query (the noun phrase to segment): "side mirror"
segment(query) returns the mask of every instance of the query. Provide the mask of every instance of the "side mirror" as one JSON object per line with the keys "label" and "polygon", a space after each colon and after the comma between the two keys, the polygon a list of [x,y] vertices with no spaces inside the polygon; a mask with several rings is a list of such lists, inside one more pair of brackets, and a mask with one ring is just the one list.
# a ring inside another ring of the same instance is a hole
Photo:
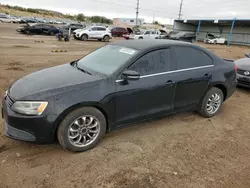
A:
{"label": "side mirror", "polygon": [[250,52],[248,55],[246,52],[245,56],[248,58],[250,58]]}
{"label": "side mirror", "polygon": [[137,72],[133,70],[127,70],[122,73],[122,78],[125,80],[139,80],[140,78],[140,73]]}

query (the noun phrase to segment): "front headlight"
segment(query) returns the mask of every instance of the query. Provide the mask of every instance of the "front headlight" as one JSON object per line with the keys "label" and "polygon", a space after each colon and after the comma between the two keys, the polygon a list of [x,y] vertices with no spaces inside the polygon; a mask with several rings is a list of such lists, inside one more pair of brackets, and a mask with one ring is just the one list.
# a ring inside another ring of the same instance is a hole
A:
{"label": "front headlight", "polygon": [[4,97],[6,97],[8,93],[8,90],[6,90],[4,94]]}
{"label": "front headlight", "polygon": [[41,115],[46,108],[48,104],[48,102],[44,102],[34,101],[35,102],[27,101],[17,101],[11,106],[12,110],[18,113],[28,115]]}

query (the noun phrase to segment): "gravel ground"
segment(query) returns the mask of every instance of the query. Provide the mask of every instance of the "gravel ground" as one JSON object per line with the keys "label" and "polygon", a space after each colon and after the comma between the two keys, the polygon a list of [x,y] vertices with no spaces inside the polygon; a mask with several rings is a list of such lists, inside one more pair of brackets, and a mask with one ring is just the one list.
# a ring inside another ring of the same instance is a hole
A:
{"label": "gravel ground", "polygon": [[[183,188],[250,188],[250,164],[249,160],[250,150],[250,130],[249,125],[250,119],[249,96],[250,90],[238,88],[236,93],[229,100],[225,102],[221,111],[215,118],[205,119],[194,113],[184,113],[137,125],[107,134],[97,147],[84,153],[72,153],[62,150],[59,145],[36,145],[12,140],[3,136],[3,121],[0,121],[0,188],[52,188],[84,187],[91,188]],[[55,38],[47,36],[26,36],[16,33],[15,29],[18,25],[0,23],[0,93],[4,92],[11,83],[18,78],[37,70],[65,63],[83,56],[93,50],[105,44],[101,42],[85,42],[72,40],[68,42],[58,42]],[[229,47],[218,45],[206,45],[197,43],[225,58],[237,59],[244,56],[244,53],[249,52],[249,48],[235,46]],[[52,53],[53,48],[67,50],[67,53]],[[44,41],[44,43],[36,43],[37,40]]]}

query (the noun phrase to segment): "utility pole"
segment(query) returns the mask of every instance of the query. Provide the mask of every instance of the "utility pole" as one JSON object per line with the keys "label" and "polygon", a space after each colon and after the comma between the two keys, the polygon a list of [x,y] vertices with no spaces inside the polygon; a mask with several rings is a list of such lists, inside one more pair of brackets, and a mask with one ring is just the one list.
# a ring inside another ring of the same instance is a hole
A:
{"label": "utility pole", "polygon": [[138,26],[138,22],[139,8],[139,0],[137,0],[136,13],[136,26]]}
{"label": "utility pole", "polygon": [[181,0],[179,12],[178,16],[178,20],[180,20],[182,15],[182,10],[183,0]]}
{"label": "utility pole", "polygon": [[153,16],[153,22],[152,22],[154,25],[155,15],[153,15]]}

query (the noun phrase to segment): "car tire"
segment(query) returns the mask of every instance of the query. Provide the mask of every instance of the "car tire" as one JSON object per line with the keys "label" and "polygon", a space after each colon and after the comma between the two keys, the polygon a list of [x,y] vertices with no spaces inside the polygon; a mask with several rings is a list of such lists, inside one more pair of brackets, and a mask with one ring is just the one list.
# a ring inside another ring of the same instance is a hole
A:
{"label": "car tire", "polygon": [[217,43],[216,39],[214,42],[215,46]]}
{"label": "car tire", "polygon": [[144,39],[141,37],[139,37],[139,39]]}
{"label": "car tire", "polygon": [[27,31],[26,29],[25,34],[30,35],[31,35],[31,33],[28,29]]}
{"label": "car tire", "polygon": [[49,33],[50,36],[54,36],[55,35],[51,30]]}
{"label": "car tire", "polygon": [[226,45],[229,43],[226,41],[223,43]]}
{"label": "car tire", "polygon": [[102,39],[98,39],[98,41],[102,41]]}
{"label": "car tire", "polygon": [[84,41],[88,40],[88,35],[84,34],[81,36],[82,41],[83,40]]}
{"label": "car tire", "polygon": [[108,35],[105,35],[103,38],[104,43],[105,42],[109,42],[110,38]]}
{"label": "car tire", "polygon": [[[104,135],[106,131],[106,120],[103,114],[97,109],[93,107],[83,107],[73,111],[66,116],[61,123],[57,131],[57,137],[60,144],[64,149],[74,152],[81,152],[89,150],[95,147],[100,141]],[[91,116],[93,118],[92,123],[87,126],[87,123],[89,123],[91,119],[90,120]],[[93,123],[96,125],[96,130],[94,130]],[[82,120],[85,116],[85,121]],[[94,136],[94,139],[89,139]],[[93,133],[93,131],[95,131],[98,133]],[[77,120],[78,125],[74,123],[76,123]],[[80,125],[84,125],[81,127],[80,129]],[[93,127],[91,130],[91,124],[92,126]],[[75,129],[78,127],[79,130]],[[75,133],[75,135],[73,134],[71,133]],[[89,131],[92,130],[92,132]]]}
{"label": "car tire", "polygon": [[[199,105],[197,112],[202,116],[206,118],[210,118],[214,116],[219,112],[221,107],[224,100],[224,96],[223,92],[219,88],[213,87],[211,88],[210,88],[202,99]],[[212,110],[211,108],[212,106]]]}

